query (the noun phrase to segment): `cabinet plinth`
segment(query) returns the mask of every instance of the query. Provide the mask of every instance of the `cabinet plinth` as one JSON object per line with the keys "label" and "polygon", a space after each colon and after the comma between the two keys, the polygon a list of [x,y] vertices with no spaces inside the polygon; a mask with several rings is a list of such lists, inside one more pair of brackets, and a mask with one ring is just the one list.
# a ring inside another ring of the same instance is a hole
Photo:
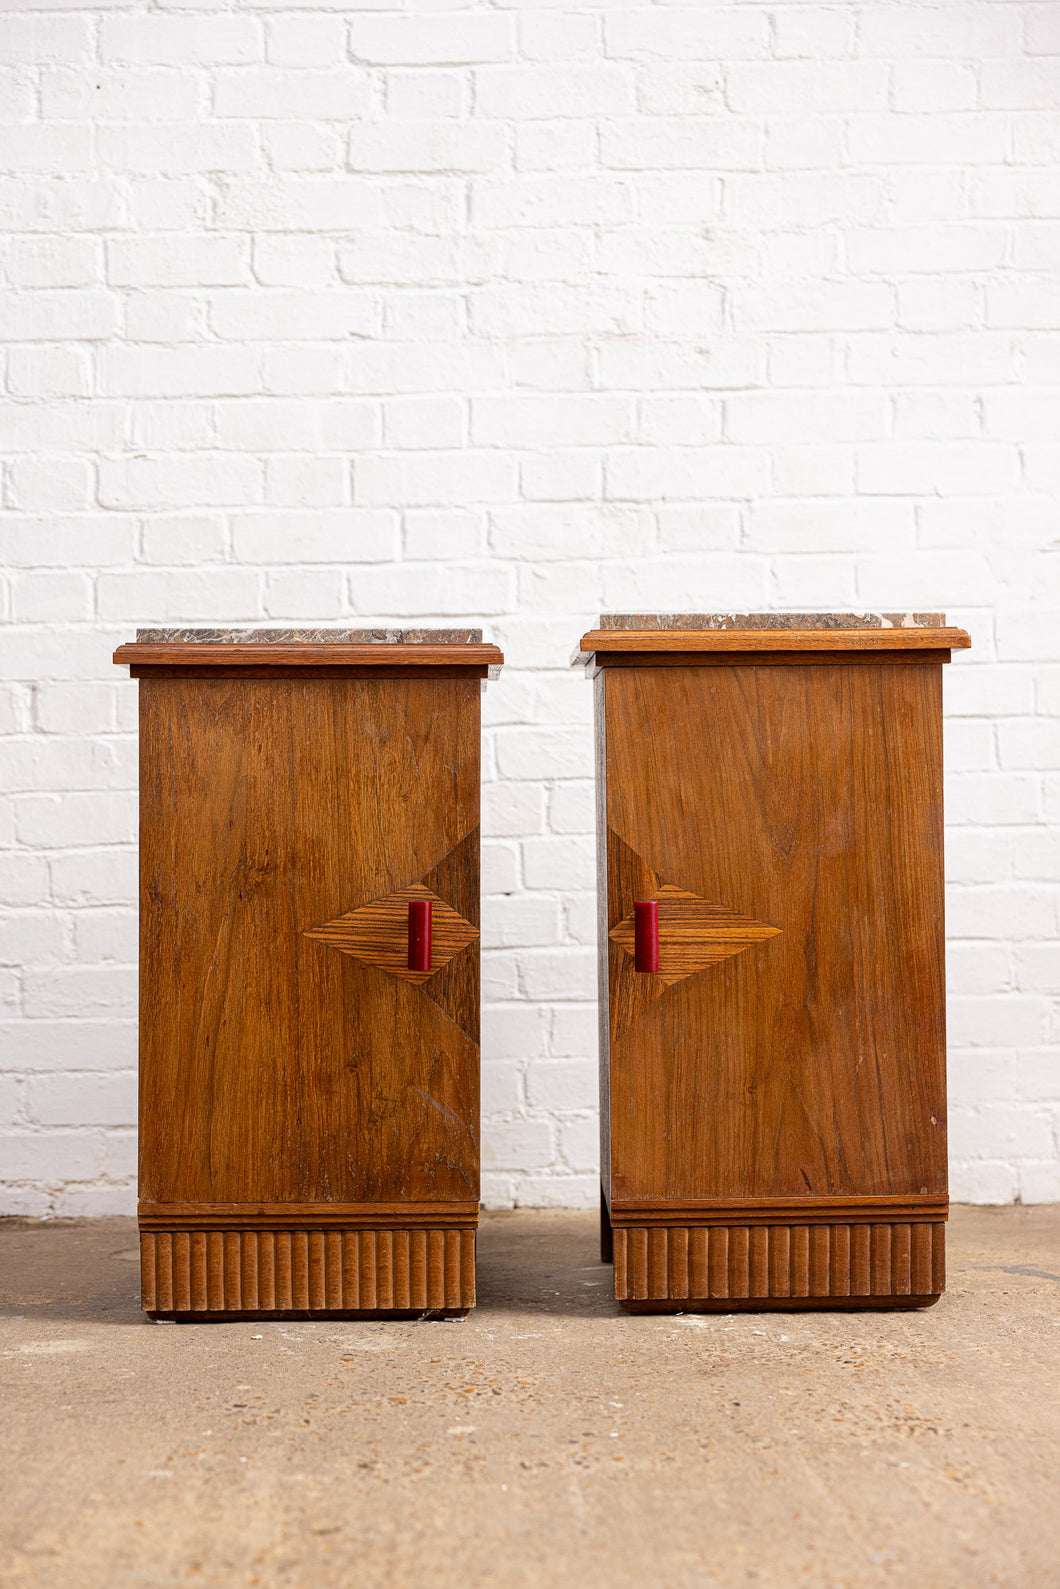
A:
{"label": "cabinet plinth", "polygon": [[[114,657],[133,666],[140,695],[140,1205],[142,1304],[152,1316],[193,1319],[323,1314],[461,1313],[473,1305],[479,1182],[479,760],[481,679],[503,659],[475,635],[282,637],[176,633],[140,637]],[[410,966],[409,921],[429,904],[433,931]]]}
{"label": "cabinet plinth", "polygon": [[[581,656],[593,672],[596,708],[603,1256],[614,1258],[616,1299],[630,1311],[915,1307],[934,1303],[943,1290],[946,1165],[941,664],[970,641],[936,614],[864,616],[819,614],[608,618],[582,641]],[[658,906],[654,957],[638,946],[647,901]]]}

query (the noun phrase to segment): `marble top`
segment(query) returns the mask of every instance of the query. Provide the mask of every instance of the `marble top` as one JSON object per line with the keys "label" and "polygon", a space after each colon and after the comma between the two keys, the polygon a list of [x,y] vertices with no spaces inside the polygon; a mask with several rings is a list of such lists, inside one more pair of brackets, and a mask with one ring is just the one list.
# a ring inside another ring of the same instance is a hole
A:
{"label": "marble top", "polygon": [[924,628],[945,628],[945,613],[859,613],[815,612],[730,613],[720,612],[688,614],[601,614],[599,626],[600,630],[635,631],[689,630],[798,630]]}
{"label": "marble top", "polygon": [[327,627],[319,628],[226,628],[145,628],[137,630],[136,639],[139,644],[173,643],[232,644],[270,644],[327,643],[351,645],[380,644],[416,644],[449,645],[482,644],[482,632],[478,629],[371,628],[361,629]]}

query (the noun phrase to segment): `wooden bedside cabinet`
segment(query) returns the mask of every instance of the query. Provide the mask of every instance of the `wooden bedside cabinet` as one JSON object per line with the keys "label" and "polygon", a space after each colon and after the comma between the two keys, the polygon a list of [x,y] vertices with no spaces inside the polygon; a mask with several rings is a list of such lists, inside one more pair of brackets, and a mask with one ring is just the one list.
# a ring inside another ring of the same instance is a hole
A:
{"label": "wooden bedside cabinet", "polygon": [[479,1203],[479,806],[480,682],[503,658],[474,631],[145,631],[114,654],[140,682],[140,1206],[143,1306],[151,1316],[190,1319],[308,1314],[461,1313],[474,1304],[474,1252]]}
{"label": "wooden bedside cabinet", "polygon": [[581,641],[580,656],[595,678],[599,861],[603,1248],[614,1261],[616,1298],[630,1311],[909,1307],[935,1302],[943,1289],[946,1157],[941,665],[970,639],[938,615],[723,615],[607,617]]}

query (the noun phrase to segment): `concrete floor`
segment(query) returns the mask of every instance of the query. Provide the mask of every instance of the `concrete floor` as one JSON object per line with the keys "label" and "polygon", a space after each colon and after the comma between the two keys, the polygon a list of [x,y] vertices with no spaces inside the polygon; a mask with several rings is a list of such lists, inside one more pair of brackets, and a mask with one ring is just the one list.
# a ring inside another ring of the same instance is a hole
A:
{"label": "concrete floor", "polygon": [[955,1589],[1060,1587],[1060,1208],[957,1209],[951,1223],[949,1292],[928,1312],[652,1317],[623,1315],[609,1298],[610,1273],[596,1261],[596,1218],[563,1211],[487,1215],[480,1239],[479,1306],[466,1321],[152,1324],[140,1315],[133,1222],[0,1222],[0,1583],[66,1589],[161,1585],[405,1588],[755,1585],[755,1589]]}

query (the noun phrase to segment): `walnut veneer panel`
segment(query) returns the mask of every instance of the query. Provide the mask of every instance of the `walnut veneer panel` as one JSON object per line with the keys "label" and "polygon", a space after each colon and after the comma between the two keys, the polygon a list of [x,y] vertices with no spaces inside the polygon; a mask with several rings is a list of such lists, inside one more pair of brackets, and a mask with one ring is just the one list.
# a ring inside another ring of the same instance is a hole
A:
{"label": "walnut veneer panel", "polygon": [[[604,1037],[605,1187],[617,1227],[635,1223],[620,1210],[674,1204],[673,1229],[689,1224],[682,1211],[729,1200],[777,1201],[776,1228],[798,1228],[795,1199],[834,1200],[837,1230],[849,1198],[926,1198],[945,1208],[946,1179],[940,667],[917,661],[846,664],[820,658],[781,667],[606,666],[596,680],[598,731],[604,743],[601,847],[607,900],[606,988],[611,1016]],[[660,901],[660,972],[666,969],[664,910],[690,919],[675,926],[671,956],[681,979],[635,973],[628,925],[635,899]]]}
{"label": "walnut veneer panel", "polygon": [[[423,675],[310,678],[294,671],[269,677],[156,674],[141,679],[141,948],[140,1195],[156,1233],[172,1207],[186,1235],[196,1207],[385,1204],[384,1225],[407,1203],[412,1228],[420,1205],[460,1205],[456,1225],[478,1200],[479,678]],[[409,897],[437,900],[435,950],[430,974],[410,978],[404,965]]]}

